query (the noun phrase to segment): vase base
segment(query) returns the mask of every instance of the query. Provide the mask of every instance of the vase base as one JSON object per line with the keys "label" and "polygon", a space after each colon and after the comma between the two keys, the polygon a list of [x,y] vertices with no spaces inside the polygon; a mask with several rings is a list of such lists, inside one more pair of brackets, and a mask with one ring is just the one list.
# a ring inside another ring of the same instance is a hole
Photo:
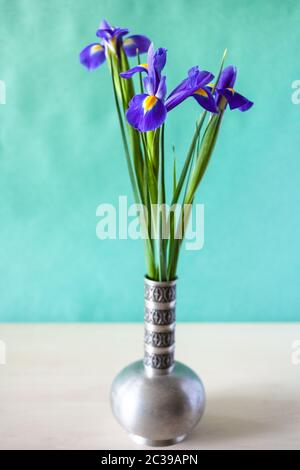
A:
{"label": "vase base", "polygon": [[153,440],[145,438],[142,437],[137,435],[131,434],[129,434],[130,438],[136,443],[140,445],[143,445],[153,447],[164,447],[174,445],[183,441],[187,436],[187,435],[178,436],[178,437],[170,439],[160,440]]}
{"label": "vase base", "polygon": [[198,423],[204,411],[205,403],[205,393],[201,380],[191,369],[179,362],[175,361],[174,368],[169,374],[151,376],[145,369],[143,361],[138,361],[129,365],[119,373],[112,384],[111,393],[111,402],[112,410],[117,420],[135,442],[139,444],[153,446],[166,446],[176,444],[184,439]]}

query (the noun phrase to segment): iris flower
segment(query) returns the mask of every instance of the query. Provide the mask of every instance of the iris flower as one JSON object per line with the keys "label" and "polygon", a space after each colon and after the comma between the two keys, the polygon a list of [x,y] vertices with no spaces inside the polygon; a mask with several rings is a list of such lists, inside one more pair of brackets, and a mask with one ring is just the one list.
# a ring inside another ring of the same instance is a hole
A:
{"label": "iris flower", "polygon": [[231,65],[224,69],[219,80],[217,87],[217,94],[216,92],[217,102],[218,106],[222,106],[222,96],[226,99],[225,107],[228,101],[229,106],[231,110],[238,109],[243,112],[248,110],[253,106],[253,102],[252,102],[245,97],[238,93],[234,88],[237,76],[237,68]]}
{"label": "iris flower", "polygon": [[204,108],[209,111],[213,113],[217,113],[217,109],[216,105],[215,100],[211,92],[211,88],[209,84],[214,77],[212,73],[205,71],[200,71],[196,65],[190,69],[188,73],[188,77],[181,82],[179,86],[174,89],[167,99],[166,104],[168,112],[187,98],[191,96],[195,98],[198,103]]}
{"label": "iris flower", "polygon": [[129,32],[127,28],[111,27],[107,21],[103,20],[100,24],[99,28],[95,34],[102,40],[99,42],[95,42],[84,48],[80,54],[80,61],[87,69],[91,70],[95,69],[104,63],[109,51],[118,55],[121,44],[127,56],[131,57],[148,51],[150,45],[150,41],[146,36],[140,35],[133,35],[123,39]]}
{"label": "iris flower", "polygon": [[127,71],[120,74],[122,78],[128,79],[138,72],[144,72],[148,75],[144,78],[144,85],[146,93],[136,95],[131,99],[126,115],[127,119],[130,125],[142,132],[153,130],[161,126],[166,118],[167,112],[177,106],[190,96],[193,96],[201,106],[210,111],[216,113],[217,109],[211,90],[208,85],[214,77],[210,72],[204,71],[200,71],[198,67],[194,67],[188,72],[188,77],[177,86],[166,99],[167,90],[166,87],[166,77],[161,75],[161,73],[166,63],[166,49],[160,48],[155,51],[152,43],[148,51],[147,63],[138,65]]}
{"label": "iris flower", "polygon": [[147,63],[134,67],[126,72],[119,74],[124,78],[128,79],[138,72],[145,72],[148,74],[144,79],[144,86],[147,93],[135,95],[131,100],[126,115],[127,119],[131,126],[143,132],[157,128],[164,122],[167,112],[164,102],[166,94],[166,77],[161,75],[162,70],[166,62],[166,49],[160,48],[155,51],[152,43],[148,51]]}

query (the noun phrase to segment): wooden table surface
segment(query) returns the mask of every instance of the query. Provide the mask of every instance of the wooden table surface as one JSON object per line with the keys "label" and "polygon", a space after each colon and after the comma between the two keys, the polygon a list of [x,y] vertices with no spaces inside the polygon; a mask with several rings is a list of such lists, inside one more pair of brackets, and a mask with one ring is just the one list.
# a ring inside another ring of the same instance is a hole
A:
{"label": "wooden table surface", "polygon": [[[135,449],[140,448],[130,440],[112,416],[109,405],[109,389],[114,376],[121,368],[142,356],[143,324],[14,324],[0,324],[0,345],[6,349],[6,364],[0,364],[0,449]],[[206,387],[207,407],[203,419],[192,435],[184,442],[171,448],[176,449],[300,449],[300,324],[189,324],[177,324],[176,358],[190,366],[200,375]]]}

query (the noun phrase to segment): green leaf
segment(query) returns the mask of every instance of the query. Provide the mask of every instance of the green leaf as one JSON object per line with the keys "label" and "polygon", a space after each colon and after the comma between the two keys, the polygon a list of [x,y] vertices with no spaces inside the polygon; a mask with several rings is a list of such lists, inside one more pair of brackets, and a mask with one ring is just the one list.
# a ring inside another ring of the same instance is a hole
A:
{"label": "green leaf", "polygon": [[208,111],[204,111],[201,116],[200,120],[199,121],[196,125],[196,129],[194,134],[193,137],[192,142],[189,148],[181,174],[178,183],[176,187],[176,190],[172,200],[171,205],[175,204],[177,203],[183,186],[190,164],[197,142],[197,140],[206,117]]}
{"label": "green leaf", "polygon": [[177,180],[176,163],[176,158],[175,145],[173,145],[173,178],[173,196],[174,196],[176,192]]}
{"label": "green leaf", "polygon": [[[136,181],[134,172],[132,166],[131,158],[127,141],[125,129],[122,116],[119,102],[117,92],[115,81],[115,75],[111,58],[110,57],[109,61],[111,72],[113,90],[116,107],[121,133],[125,154],[130,180],[134,196],[135,203],[138,204],[143,201],[142,192],[139,193],[138,187]],[[153,279],[156,278],[155,257],[154,251],[151,245],[151,237],[147,237],[145,243],[145,253],[146,257],[147,267],[148,276]]]}
{"label": "green leaf", "polygon": [[[143,73],[139,72],[139,77],[140,93],[143,94],[144,92],[144,90],[142,78],[142,74]],[[140,65],[141,63],[140,59],[140,55],[138,51],[138,48],[137,50],[137,65]]]}
{"label": "green leaf", "polygon": [[[206,110],[202,115],[195,131],[185,162],[173,199],[172,203],[177,203],[185,180],[186,182],[184,200],[184,204],[193,204],[196,191],[201,181],[207,167],[213,151],[221,124],[223,115],[223,110],[221,113],[212,115],[209,120],[200,145],[200,132],[207,114]],[[168,267],[168,278],[171,279],[176,276],[176,272],[180,248],[183,240],[183,235],[181,240],[174,239],[174,242],[170,241],[170,245]],[[221,62],[218,76],[212,91],[214,92],[221,75],[227,53],[227,49],[225,49]],[[192,160],[196,148],[196,157],[193,169],[192,167]],[[182,224],[182,213],[178,224]]]}
{"label": "green leaf", "polygon": [[213,152],[218,135],[222,120],[224,112],[222,110],[218,115],[214,115],[209,123],[204,137],[203,138],[193,173],[190,182],[188,186],[187,193],[185,199],[185,204],[190,204],[193,200],[197,189],[200,183],[205,172]]}

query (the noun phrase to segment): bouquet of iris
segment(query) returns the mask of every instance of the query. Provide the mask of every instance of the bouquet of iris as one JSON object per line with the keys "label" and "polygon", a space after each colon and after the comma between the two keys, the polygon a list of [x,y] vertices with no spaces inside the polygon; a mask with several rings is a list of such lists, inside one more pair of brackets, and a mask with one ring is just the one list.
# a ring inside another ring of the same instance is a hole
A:
{"label": "bouquet of iris", "polygon": [[[226,109],[246,111],[254,104],[235,90],[237,71],[233,65],[224,68],[225,50],[217,76],[196,66],[191,67],[186,76],[171,93],[167,94],[167,80],[163,72],[167,58],[167,51],[163,48],[156,49],[147,37],[140,35],[128,36],[128,30],[111,26],[103,20],[96,34],[101,40],[87,46],[80,54],[80,62],[90,70],[94,70],[106,61],[111,75],[113,93],[133,194],[144,232],[147,273],[145,277],[145,314],[144,359],[133,363],[121,371],[114,380],[111,391],[111,402],[113,411],[118,421],[138,443],[163,446],[181,441],[196,425],[204,412],[205,394],[201,380],[191,369],[174,359],[176,286],[178,260],[196,193],[214,150]],[[194,132],[181,169],[177,168],[176,159],[167,157],[165,151],[165,124],[169,113],[191,96],[201,111],[199,117],[192,125]],[[137,59],[134,66],[130,68],[129,59],[135,55]],[[167,185],[166,174],[172,174],[172,185]],[[172,195],[167,199],[167,187],[172,186]],[[140,56],[147,52],[146,61],[141,61]],[[166,173],[166,164],[172,165]]]}
{"label": "bouquet of iris", "polygon": [[[234,89],[237,73],[235,66],[223,67],[226,51],[223,56],[220,69],[216,79],[213,74],[196,66],[190,68],[187,75],[171,93],[167,94],[167,80],[163,72],[167,58],[167,50],[163,48],[156,49],[147,37],[140,35],[127,36],[128,30],[124,28],[113,27],[103,20],[96,34],[102,41],[88,45],[80,54],[80,62],[90,70],[94,70],[106,61],[111,73],[113,92],[130,179],[136,204],[143,208],[141,215],[145,233],[145,248],[148,278],[160,281],[173,280],[176,276],[179,254],[189,218],[189,214],[198,188],[213,152],[227,105],[232,110],[246,111],[254,104]],[[202,107],[202,113],[194,126],[195,130],[180,173],[176,168],[176,160],[172,158],[173,172],[173,190],[168,206],[166,198],[165,163],[170,161],[165,154],[165,123],[170,112],[190,97],[194,98],[196,106]],[[128,58],[137,56],[137,65],[130,68]],[[141,63],[140,56],[147,52],[146,62]],[[133,79],[134,75],[138,76],[138,93]],[[175,217],[177,205],[181,208],[179,217]]]}

